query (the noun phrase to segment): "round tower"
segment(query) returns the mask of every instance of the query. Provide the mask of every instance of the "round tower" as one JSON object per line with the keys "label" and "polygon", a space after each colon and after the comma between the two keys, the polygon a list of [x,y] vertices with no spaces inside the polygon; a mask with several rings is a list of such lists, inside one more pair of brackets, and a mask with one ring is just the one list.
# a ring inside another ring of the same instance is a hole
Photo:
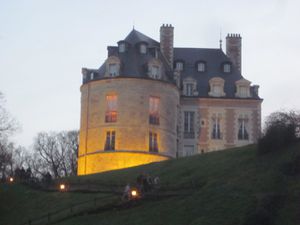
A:
{"label": "round tower", "polygon": [[177,110],[179,103],[179,92],[175,82],[170,74],[171,68],[164,59],[159,49],[159,43],[134,29],[124,40],[118,42],[119,46],[108,47],[108,58],[98,70],[83,69],[83,84],[81,88],[81,114],[80,135],[78,159],[78,175],[96,173],[110,170],[119,169],[165,160],[176,157],[177,129]]}

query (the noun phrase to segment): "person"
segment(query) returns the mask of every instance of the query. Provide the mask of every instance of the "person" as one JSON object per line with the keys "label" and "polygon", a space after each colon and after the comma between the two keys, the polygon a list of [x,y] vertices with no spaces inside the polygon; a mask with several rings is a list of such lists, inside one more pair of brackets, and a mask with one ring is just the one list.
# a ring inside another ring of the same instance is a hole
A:
{"label": "person", "polygon": [[159,188],[160,182],[160,178],[157,176],[156,176],[153,181],[154,185],[155,188]]}
{"label": "person", "polygon": [[129,183],[125,186],[122,198],[122,200],[126,201],[124,200],[129,200],[130,196],[130,192],[131,188],[130,189],[130,184]]}

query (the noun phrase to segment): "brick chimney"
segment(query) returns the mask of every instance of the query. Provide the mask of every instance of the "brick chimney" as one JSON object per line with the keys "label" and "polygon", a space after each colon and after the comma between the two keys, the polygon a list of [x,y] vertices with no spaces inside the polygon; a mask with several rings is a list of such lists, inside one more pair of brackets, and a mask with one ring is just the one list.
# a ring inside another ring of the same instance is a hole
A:
{"label": "brick chimney", "polygon": [[226,38],[226,53],[227,55],[231,60],[239,72],[241,72],[241,47],[242,42],[240,34],[228,34]]}
{"label": "brick chimney", "polygon": [[163,55],[164,55],[168,62],[171,67],[172,69],[173,67],[173,52],[174,52],[173,48],[174,32],[174,27],[170,24],[171,25],[165,24],[167,25],[163,24],[160,28],[160,48]]}

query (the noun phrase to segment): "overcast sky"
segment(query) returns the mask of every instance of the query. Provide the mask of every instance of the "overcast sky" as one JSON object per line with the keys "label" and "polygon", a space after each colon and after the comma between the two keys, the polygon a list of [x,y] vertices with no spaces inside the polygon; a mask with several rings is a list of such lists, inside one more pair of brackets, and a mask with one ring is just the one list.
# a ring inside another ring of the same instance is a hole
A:
{"label": "overcast sky", "polygon": [[264,100],[262,107],[263,117],[278,109],[300,109],[299,67],[300,33],[300,1],[294,0],[219,0],[149,1],[144,0],[132,1],[117,0],[111,1],[87,0],[0,0],[0,91],[4,93],[7,102],[6,107],[16,119],[21,123],[22,129],[14,138],[17,144],[27,146],[31,145],[36,134],[41,131],[56,131],[74,129],[79,129],[81,71],[81,67],[98,68],[106,58],[108,45],[115,45],[120,40],[124,39],[131,30],[134,24],[135,29],[159,41],[159,27],[164,23],[172,24],[175,28],[174,43],[176,47],[194,47],[215,48],[219,46],[220,29],[222,31],[223,43],[227,33],[240,33],[242,37],[242,75],[253,83],[260,85],[260,95]]}

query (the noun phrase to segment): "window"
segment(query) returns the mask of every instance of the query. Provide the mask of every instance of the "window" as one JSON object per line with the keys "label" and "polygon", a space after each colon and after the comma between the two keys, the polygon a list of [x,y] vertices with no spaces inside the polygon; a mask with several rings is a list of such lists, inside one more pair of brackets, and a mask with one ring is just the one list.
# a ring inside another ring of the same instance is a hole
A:
{"label": "window", "polygon": [[219,77],[215,77],[209,80],[210,88],[209,96],[216,97],[222,97],[226,95],[224,91],[224,86],[225,80]]}
{"label": "window", "polygon": [[145,44],[141,44],[140,47],[140,53],[142,54],[146,54],[147,50],[147,48]]}
{"label": "window", "polygon": [[247,140],[249,139],[248,130],[247,132],[248,119],[242,118],[241,117],[238,121],[239,130],[238,131],[238,140]]}
{"label": "window", "polygon": [[160,99],[157,97],[150,97],[149,100],[149,123],[155,125],[159,125],[159,105]]}
{"label": "window", "polygon": [[106,150],[104,151],[115,150],[115,140],[116,132],[114,131],[107,131],[106,134],[105,148],[103,149]]}
{"label": "window", "polygon": [[205,72],[206,68],[205,69],[206,64],[203,62],[199,62],[197,65],[197,71],[200,72]]}
{"label": "window", "polygon": [[248,97],[249,88],[244,86],[241,86],[240,89],[240,97]]}
{"label": "window", "polygon": [[107,95],[106,98],[106,107],[105,122],[116,122],[117,120],[117,95]]}
{"label": "window", "polygon": [[217,96],[221,96],[222,92],[222,87],[220,85],[216,84],[212,86],[212,90],[213,88],[212,92]]}
{"label": "window", "polygon": [[126,47],[125,44],[126,43],[120,43],[119,46],[119,52],[121,53],[125,52]]}
{"label": "window", "polygon": [[215,116],[212,120],[213,123],[211,124],[213,125],[212,130],[212,139],[221,139],[222,137],[221,138],[220,125],[220,118],[216,117]]}
{"label": "window", "polygon": [[109,73],[109,75],[112,77],[119,75],[119,66],[117,64],[113,63],[114,64],[109,64],[109,69],[108,67]]}
{"label": "window", "polygon": [[183,62],[176,62],[175,67],[176,70],[182,71],[183,69]]}
{"label": "window", "polygon": [[186,96],[193,96],[193,88],[194,84],[192,83],[187,83],[186,86]]}
{"label": "window", "polygon": [[223,64],[223,72],[228,73],[232,72],[231,71],[231,64],[227,63]]}
{"label": "window", "polygon": [[158,152],[158,146],[157,137],[157,133],[151,132],[149,132],[149,151],[152,152]]}
{"label": "window", "polygon": [[187,111],[185,112],[184,113],[184,138],[193,138],[195,137],[194,130],[194,114],[196,113],[188,111]]}
{"label": "window", "polygon": [[151,78],[155,79],[159,79],[160,77],[159,70],[159,66],[153,65],[150,67],[150,74]]}
{"label": "window", "polygon": [[93,80],[94,79],[94,75],[93,71],[90,75],[90,79]]}

